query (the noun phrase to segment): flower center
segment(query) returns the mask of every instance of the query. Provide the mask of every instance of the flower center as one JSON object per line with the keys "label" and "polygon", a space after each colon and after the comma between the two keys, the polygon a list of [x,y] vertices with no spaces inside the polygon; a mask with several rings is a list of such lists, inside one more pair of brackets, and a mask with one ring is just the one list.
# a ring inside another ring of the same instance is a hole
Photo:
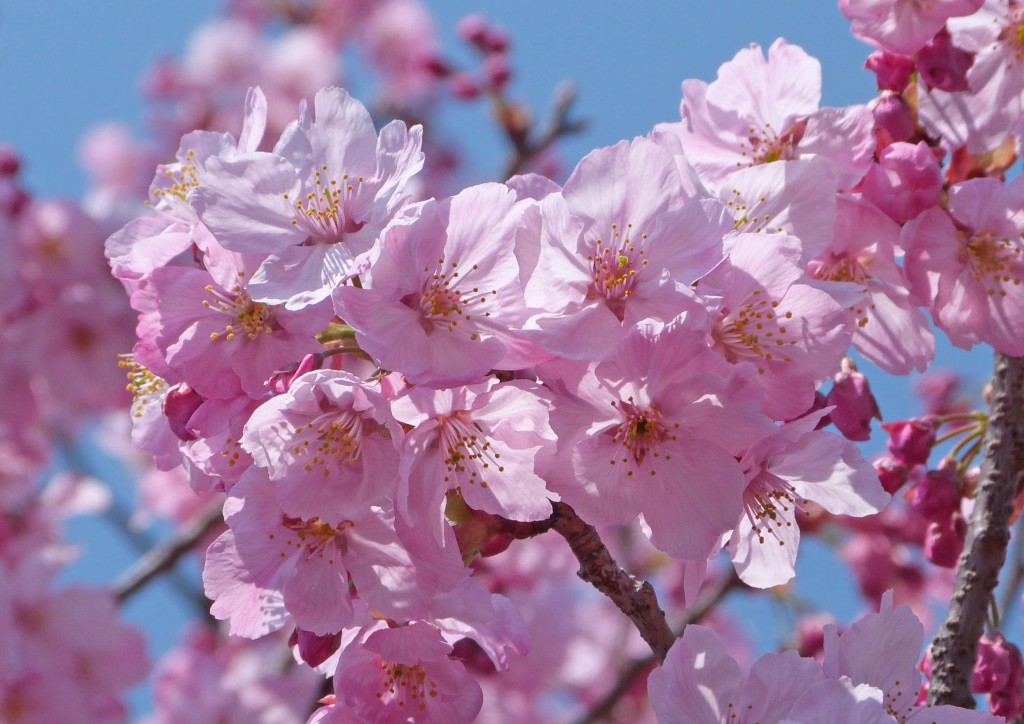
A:
{"label": "flower center", "polygon": [[759,544],[764,544],[767,536],[775,539],[780,546],[784,545],[782,530],[793,527],[794,511],[806,502],[799,498],[790,484],[762,468],[748,483],[743,499],[744,513],[750,522],[753,532],[757,536]]}
{"label": "flower center", "polygon": [[364,421],[362,417],[350,408],[339,412],[321,416],[310,422],[297,427],[295,431],[295,444],[292,449],[295,455],[310,454],[309,460],[304,466],[305,472],[312,472],[315,466],[321,468],[323,477],[330,477],[331,469],[328,464],[344,465],[357,463],[360,459]]}
{"label": "flower center", "polygon": [[[310,233],[310,243],[337,243],[343,241],[346,234],[352,234],[363,228],[366,222],[354,220],[351,206],[354,198],[359,192],[364,181],[363,176],[353,180],[346,172],[339,177],[332,177],[327,164],[323,164],[314,173],[312,181],[312,189],[306,192],[305,197],[294,200],[295,215],[290,224],[302,227]],[[286,200],[291,201],[289,194],[283,194]]]}
{"label": "flower center", "polygon": [[189,150],[186,155],[186,161],[168,168],[165,173],[168,180],[168,185],[161,188],[154,189],[153,194],[156,199],[162,200],[168,197],[174,197],[182,201],[186,201],[188,192],[200,185],[198,166],[195,161],[195,150]]}
{"label": "flower center", "polygon": [[[609,461],[613,466],[618,462],[640,466],[650,457],[652,463],[657,459],[671,460],[671,455],[661,453],[659,448],[663,442],[676,440],[677,436],[674,431],[680,427],[678,423],[668,424],[663,421],[663,416],[656,405],[640,406],[631,395],[626,401],[612,401],[611,405],[619,410],[625,420],[611,432],[612,443],[619,446],[615,456]],[[657,471],[653,466],[650,470],[650,476],[655,476]],[[635,471],[629,470],[626,475],[632,477]]]}
{"label": "flower center", "polygon": [[126,370],[128,381],[126,388],[133,396],[131,411],[132,416],[136,418],[142,417],[147,406],[158,399],[158,396],[166,390],[168,386],[166,382],[135,361],[131,353],[117,355],[119,356],[118,366]]}
{"label": "flower center", "polygon": [[645,253],[641,243],[647,239],[647,234],[639,234],[640,247],[635,243],[636,235],[631,224],[626,225],[625,231],[621,230],[616,223],[611,226],[611,241],[607,242],[601,239],[594,241],[594,253],[586,258],[592,269],[591,297],[602,296],[621,322],[624,318],[625,302],[632,295],[638,280],[638,272],[649,263],[643,257]]}
{"label": "flower center", "polygon": [[[470,322],[475,318],[471,314],[474,305],[486,304],[495,300],[497,296],[497,290],[482,291],[479,287],[461,289],[457,286],[465,281],[458,268],[458,263],[454,261],[446,263],[443,257],[438,260],[437,268],[432,272],[429,267],[424,267],[423,272],[428,276],[420,295],[407,295],[402,301],[406,306],[419,309],[423,317],[422,324],[425,332],[429,335],[437,328],[444,328],[451,332],[455,331],[460,321]],[[491,312],[481,310],[483,317],[491,317]],[[473,264],[469,272],[477,271],[479,267]],[[471,340],[477,338],[477,333],[470,333]]]}
{"label": "flower center", "polygon": [[775,314],[780,302],[765,298],[761,290],[755,290],[747,301],[734,311],[724,310],[712,334],[718,348],[722,351],[729,362],[734,363],[747,360],[758,362],[758,372],[762,374],[766,371],[761,362],[792,362],[791,358],[785,355],[786,348],[797,344],[797,340],[786,325],[785,320],[792,319],[793,313],[788,311],[782,316]]}
{"label": "flower center", "polygon": [[797,123],[790,130],[780,133],[772,128],[770,123],[766,122],[762,128],[751,126],[748,130],[748,136],[740,142],[740,154],[747,160],[747,167],[783,160],[790,160],[795,157],[795,149],[804,132],[806,122]]}
{"label": "flower center", "polygon": [[[253,301],[239,283],[231,293],[224,292],[211,285],[206,285],[205,290],[213,299],[203,301],[203,307],[227,315],[231,320],[221,332],[210,333],[210,340],[226,339],[230,341],[240,333],[251,341],[256,339],[261,333],[271,334],[273,330],[272,324],[273,316],[269,307],[265,304]],[[239,272],[239,277],[244,277],[246,272]]]}
{"label": "flower center", "polygon": [[[493,449],[491,442],[484,437],[483,429],[472,420],[468,411],[460,411],[439,419],[440,445],[447,455],[444,460],[446,471],[444,478],[446,485],[450,483],[453,475],[460,481],[486,489],[489,485],[487,479],[496,473],[504,473],[505,467],[500,462],[501,454]],[[458,492],[462,492],[462,484],[456,484],[454,489]]]}
{"label": "flower center", "polygon": [[[285,539],[286,545],[304,553],[307,561],[315,556],[322,559],[326,557],[328,564],[334,565],[335,560],[333,556],[337,553],[344,554],[347,549],[346,531],[354,527],[354,523],[346,520],[336,526],[327,523],[318,517],[303,519],[282,515],[282,526],[294,534],[294,538]],[[269,534],[267,538],[274,540],[274,534]],[[282,556],[287,555],[282,551]]]}
{"label": "flower center", "polygon": [[1019,287],[1023,274],[1020,241],[996,237],[992,231],[980,231],[968,237],[964,232],[960,232],[961,238],[966,240],[964,260],[975,280],[986,287],[988,296],[1007,296],[1006,290],[1002,288],[1004,284],[1011,283]]}
{"label": "flower center", "polygon": [[[862,265],[860,260],[845,254],[833,254],[826,260],[814,260],[808,266],[808,274],[823,281],[832,281],[853,283],[866,288],[867,284],[873,277],[867,272],[866,265],[869,261]],[[848,308],[853,314],[859,327],[865,327],[869,321],[868,311],[870,307],[869,299],[866,304],[856,304]]]}
{"label": "flower center", "polygon": [[438,697],[437,683],[428,677],[421,663],[411,666],[399,663],[391,663],[382,660],[379,665],[382,672],[382,677],[376,697],[386,704],[394,703],[400,708],[407,707],[425,711],[429,699]]}

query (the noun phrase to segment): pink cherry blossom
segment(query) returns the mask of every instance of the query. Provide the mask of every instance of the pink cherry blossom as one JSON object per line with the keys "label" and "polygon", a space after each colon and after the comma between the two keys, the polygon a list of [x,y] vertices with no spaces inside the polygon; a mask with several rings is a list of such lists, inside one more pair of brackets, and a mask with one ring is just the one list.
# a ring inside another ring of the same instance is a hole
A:
{"label": "pink cherry blossom", "polygon": [[286,393],[273,397],[255,410],[246,425],[241,439],[242,447],[252,455],[255,465],[266,469],[275,486],[280,507],[286,515],[304,519],[340,520],[356,517],[371,506],[384,504],[395,499],[399,462],[398,447],[403,436],[401,428],[390,414],[387,402],[378,389],[343,371],[321,370],[309,372],[298,379]]}
{"label": "pink cherry blossom", "polygon": [[692,179],[682,177],[673,158],[657,143],[643,137],[592,152],[580,162],[560,194],[551,193],[542,199],[539,238],[525,239],[519,256],[536,260],[526,287],[526,304],[540,310],[529,324],[538,331],[531,337],[552,353],[578,359],[596,358],[608,351],[635,323],[648,318],[669,321],[685,309],[695,307],[689,286],[722,260],[722,238],[733,229],[723,204],[701,197]]}
{"label": "pink cherry blossom", "polygon": [[841,282],[861,291],[864,296],[847,301],[847,312],[853,331],[853,344],[860,353],[886,371],[895,374],[906,374],[915,368],[922,372],[934,356],[934,336],[915,296],[911,294],[904,272],[896,263],[900,228],[870,203],[860,197],[841,196],[838,201],[835,234],[831,248],[808,266],[808,273],[820,281]]}
{"label": "pink cherry blossom", "polygon": [[759,411],[763,400],[750,379],[754,372],[749,366],[732,371],[705,347],[700,331],[650,322],[639,325],[600,364],[558,363],[540,369],[541,377],[557,391],[551,421],[559,440],[556,454],[547,456],[541,473],[562,498],[593,524],[624,524],[643,513],[654,546],[683,559],[705,560],[717,539],[734,526],[742,511],[743,476],[734,456],[771,426]]}
{"label": "pink cherry blossom", "polygon": [[821,90],[821,68],[819,62],[798,47],[779,39],[771,46],[766,59],[759,45],[753,44],[720,68],[717,80],[710,84],[695,80],[683,82],[682,123],[675,126],[683,151],[701,177],[715,183],[741,168],[778,161],[818,157],[827,162],[839,188],[849,188],[856,184],[869,164],[874,144],[871,135],[871,114],[865,106],[819,109]]}
{"label": "pink cherry blossom", "polygon": [[521,369],[551,356],[532,345],[514,331],[524,325],[528,315],[523,300],[519,266],[515,253],[516,237],[524,204],[517,204],[514,194],[498,183],[467,188],[449,201],[427,202],[416,210],[414,220],[394,225],[383,233],[381,254],[370,269],[372,281],[368,288],[340,287],[333,293],[337,313],[357,331],[357,341],[384,369],[400,371],[413,383],[456,384],[476,380],[492,369]]}
{"label": "pink cherry blossom", "polygon": [[973,64],[966,74],[967,91],[950,92],[937,88],[919,87],[920,120],[929,132],[940,137],[950,150],[966,145],[972,153],[994,150],[1012,134],[1019,133],[1024,110],[1024,70],[1018,60],[1023,49],[1020,31],[1024,26],[1024,12],[1018,3],[1007,0],[985,0],[980,9],[967,17],[951,20],[948,25],[954,46],[975,55]]}
{"label": "pink cherry blossom", "polygon": [[199,216],[221,244],[232,251],[270,255],[252,277],[252,293],[257,300],[298,309],[325,299],[340,284],[357,273],[362,259],[373,247],[378,234],[406,202],[405,183],[422,167],[421,127],[407,128],[402,121],[393,121],[377,133],[367,109],[339,88],[318,91],[312,116],[303,101],[298,121],[288,127],[272,153],[257,152],[242,154],[230,159],[211,159],[207,166],[208,182],[190,191],[189,200]]}
{"label": "pink cherry blossom", "polygon": [[994,179],[975,179],[954,185],[949,192],[948,213],[940,209],[931,209],[907,224],[903,231],[903,244],[907,251],[906,269],[916,293],[930,301],[935,322],[957,347],[969,348],[980,342],[988,343],[1002,353],[1012,355],[1024,354],[1024,231],[1024,216],[1019,212],[1024,204],[1024,178],[1005,185]]}
{"label": "pink cherry blossom", "polygon": [[415,621],[405,626],[390,629],[383,621],[364,628],[353,642],[342,650],[334,677],[337,701],[364,721],[401,721],[411,718],[415,721],[439,724],[455,724],[472,722],[482,706],[482,693],[479,685],[460,663],[450,658],[451,646],[444,642],[436,628],[425,622]]}
{"label": "pink cherry blossom", "polygon": [[897,222],[909,221],[928,209],[937,206],[940,202],[943,182],[939,163],[931,149],[923,141],[915,145],[903,143],[893,143],[881,151],[877,165],[873,163],[865,178],[862,188],[863,196]]}
{"label": "pink cherry blossom", "polygon": [[853,22],[853,34],[860,39],[889,51],[910,56],[917,51],[952,17],[971,15],[983,5],[984,0],[933,0],[927,3],[921,3],[916,0],[839,0],[839,6],[844,15]]}
{"label": "pink cherry blossom", "polygon": [[851,331],[841,307],[826,293],[800,282],[802,275],[799,263],[801,250],[799,240],[782,234],[767,235],[740,234],[730,240],[729,261],[701,280],[699,290],[708,308],[710,335],[714,349],[731,364],[752,363],[757,369],[756,381],[766,395],[765,411],[771,417],[782,420],[796,418],[811,407],[817,385],[833,373],[848,348]]}
{"label": "pink cherry blossom", "polygon": [[551,512],[550,500],[558,500],[535,469],[539,451],[553,448],[555,437],[549,426],[547,394],[539,385],[525,381],[491,382],[440,391],[418,386],[392,403],[397,420],[413,427],[402,450],[402,475],[398,507],[406,522],[439,543],[443,542],[442,502],[447,491],[459,496],[472,508],[520,521],[545,519]]}
{"label": "pink cherry blossom", "polygon": [[883,491],[873,467],[862,458],[855,445],[830,432],[814,430],[824,412],[817,412],[785,424],[749,448],[739,460],[747,482],[743,502],[743,513],[728,543],[728,549],[740,578],[749,585],[764,588],[782,584],[793,577],[800,533],[796,520],[796,511],[811,501],[833,514],[860,517],[879,512],[889,502],[889,495]]}
{"label": "pink cherry blossom", "polygon": [[648,683],[651,703],[660,724],[778,724],[785,722],[839,721],[865,724],[889,721],[880,703],[880,692],[868,686],[854,687],[836,681],[827,681],[815,659],[801,657],[794,651],[760,657],[746,676],[735,661],[727,655],[713,630],[704,626],[690,624],[673,646],[662,666],[649,674]]}

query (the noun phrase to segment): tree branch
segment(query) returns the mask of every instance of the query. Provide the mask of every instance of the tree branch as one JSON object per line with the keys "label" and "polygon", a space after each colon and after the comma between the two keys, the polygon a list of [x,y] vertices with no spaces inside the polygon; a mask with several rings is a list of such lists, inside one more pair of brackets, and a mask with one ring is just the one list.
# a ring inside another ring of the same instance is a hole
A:
{"label": "tree branch", "polygon": [[219,500],[202,512],[197,514],[183,526],[175,537],[150,549],[129,569],[116,579],[112,587],[116,600],[120,605],[144,587],[148,582],[165,572],[171,570],[181,558],[193,549],[196,544],[223,522],[222,506]]}
{"label": "tree branch", "polygon": [[[592,724],[610,716],[616,704],[634,684],[638,678],[659,663],[660,659],[653,654],[644,658],[634,660],[622,672],[614,686],[577,724]],[[729,574],[715,586],[691,608],[687,610],[674,635],[675,638],[681,637],[687,625],[703,620],[726,595],[740,584],[740,579],[732,568]]]}
{"label": "tree branch", "polygon": [[991,396],[992,400],[980,480],[947,617],[932,643],[932,673],[928,704],[949,704],[970,708],[975,706],[971,685],[978,645],[1000,570],[1004,564],[1009,540],[1009,521],[1024,469],[1024,358],[1007,356],[996,353]]}
{"label": "tree branch", "polygon": [[550,121],[546,129],[535,139],[528,129],[524,134],[519,122],[512,122],[504,116],[515,113],[516,109],[501,98],[497,99],[498,112],[507,136],[513,147],[513,152],[506,165],[501,177],[506,180],[521,172],[531,160],[551,146],[562,137],[582,132],[587,126],[586,120],[569,120],[569,115],[576,98],[576,89],[571,83],[565,82],[557,88]]}
{"label": "tree branch", "polygon": [[611,555],[594,527],[584,522],[569,505],[559,502],[553,504],[553,527],[567,542],[580,564],[578,576],[592,585],[611,599],[620,610],[630,618],[652,650],[658,661],[662,661],[675,639],[660,607],[654,590],[650,583],[638,580],[621,569]]}

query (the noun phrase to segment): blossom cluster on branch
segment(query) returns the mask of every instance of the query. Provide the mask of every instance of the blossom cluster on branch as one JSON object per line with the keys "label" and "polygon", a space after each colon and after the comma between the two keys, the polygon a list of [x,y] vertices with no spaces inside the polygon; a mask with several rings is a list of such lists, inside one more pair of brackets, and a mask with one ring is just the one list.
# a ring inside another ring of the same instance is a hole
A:
{"label": "blossom cluster on branch", "polygon": [[[561,94],[547,132],[509,95],[511,38],[479,16],[456,29],[480,65],[465,69],[443,55],[430,16],[417,0],[234,0],[227,15],[198,32],[182,60],[163,60],[146,79],[158,145],[143,147],[113,126],[92,133],[84,147],[94,184],[83,205],[37,199],[21,189],[17,154],[0,150],[0,242],[15,262],[1,268],[0,443],[0,719],[117,721],[125,716],[120,696],[146,672],[141,636],[116,619],[116,606],[197,547],[209,617],[154,668],[155,721],[214,720],[343,722],[651,719],[667,722],[992,722],[1024,716],[1024,663],[997,620],[1015,600],[994,602],[970,613],[985,635],[946,648],[980,652],[957,702],[984,693],[989,712],[925,703],[947,692],[945,648],[920,659],[933,601],[961,601],[984,556],[997,573],[1012,521],[987,517],[992,479],[1017,480],[1021,471],[997,469],[993,439],[1024,465],[1007,413],[1020,391],[996,389],[992,415],[963,404],[953,379],[923,378],[924,415],[884,424],[889,452],[872,462],[861,451],[881,410],[854,355],[895,376],[930,370],[937,329],[961,349],[987,344],[1005,361],[1024,354],[1024,181],[1012,174],[1024,130],[1024,7],[1015,0],[839,0],[856,36],[878,49],[866,60],[880,87],[876,99],[843,108],[822,106],[821,63],[787,40],[741,49],[710,81],[684,80],[679,118],[585,155],[562,183],[551,147],[583,124],[569,117],[572,93]],[[61,516],[111,505],[92,483],[80,433],[96,412],[130,407],[134,459],[106,422],[105,444],[141,470],[144,514],[174,520],[180,539],[155,548],[111,590],[50,588],[68,553],[57,541]],[[510,148],[506,179],[463,187],[434,110],[444,101],[489,103]],[[874,612],[843,629],[792,594],[802,537],[835,545]],[[768,592],[798,613],[793,650],[752,659],[718,603],[737,589]],[[355,48],[380,80],[370,108],[342,87],[353,80],[339,58]],[[71,250],[100,247],[129,301],[126,310],[98,255],[76,263]],[[77,473],[38,490],[33,483],[54,459]],[[108,360],[120,355],[133,397],[128,402]],[[1008,590],[1014,599],[1024,578],[1024,547]],[[82,368],[101,372],[71,387]],[[175,578],[190,601],[201,593]]]}

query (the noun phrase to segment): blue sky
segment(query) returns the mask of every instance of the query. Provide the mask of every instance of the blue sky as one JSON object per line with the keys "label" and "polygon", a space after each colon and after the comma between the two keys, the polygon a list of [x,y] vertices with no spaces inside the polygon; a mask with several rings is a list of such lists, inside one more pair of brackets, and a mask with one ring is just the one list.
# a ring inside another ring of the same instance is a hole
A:
{"label": "blue sky", "polygon": [[[513,61],[517,74],[510,94],[526,100],[543,119],[554,87],[565,78],[575,81],[579,90],[578,113],[590,121],[590,131],[561,145],[568,169],[589,150],[648,132],[658,122],[678,120],[681,81],[690,77],[713,80],[718,66],[753,41],[767,47],[779,36],[797,44],[822,61],[824,78],[823,104],[844,105],[868,100],[874,92],[874,78],[861,68],[869,49],[854,39],[834,3],[815,0],[713,2],[695,1],[590,2],[430,0],[447,48],[463,58],[451,30],[460,17],[479,11],[509,30],[514,40]],[[0,3],[0,142],[12,143],[24,156],[28,187],[42,196],[78,196],[84,189],[84,176],[75,163],[76,146],[85,128],[102,121],[121,120],[143,133],[145,110],[137,87],[142,74],[154,59],[181,51],[191,30],[215,15],[218,3],[200,0],[161,3],[115,0],[96,3],[41,1]],[[500,167],[505,149],[481,105],[452,107],[443,118],[449,133],[464,141],[482,177]],[[74,525],[73,536],[88,547],[84,564],[73,571],[71,577],[100,583],[126,567],[136,556],[110,528],[91,521]],[[190,612],[168,585],[162,584],[147,591],[129,606],[127,615],[153,633],[153,653],[165,650]],[[834,563],[826,552],[805,550],[803,593],[816,603],[840,606],[840,615],[853,616],[860,607],[851,583],[827,576]],[[958,368],[978,391],[992,369],[990,352],[963,353],[942,342],[938,366]],[[888,380],[876,372],[872,379],[885,417],[895,419],[914,411],[906,380]],[[750,616],[771,616],[771,608],[757,604]]]}

